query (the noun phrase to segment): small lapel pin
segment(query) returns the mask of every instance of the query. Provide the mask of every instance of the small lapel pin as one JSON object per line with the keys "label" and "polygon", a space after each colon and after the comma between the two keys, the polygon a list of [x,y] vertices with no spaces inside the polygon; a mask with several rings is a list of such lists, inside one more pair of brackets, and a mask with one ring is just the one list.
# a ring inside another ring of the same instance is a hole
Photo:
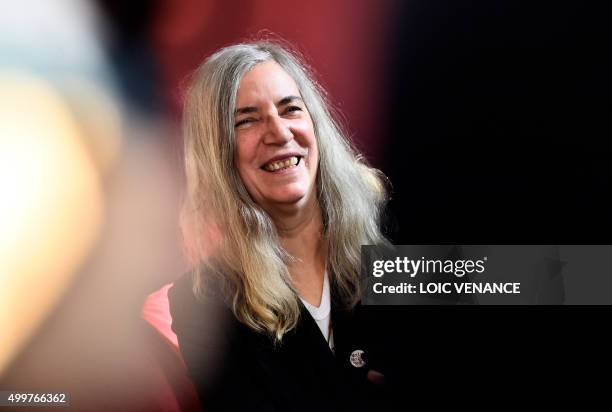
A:
{"label": "small lapel pin", "polygon": [[364,352],[363,350],[357,349],[352,352],[350,356],[350,361],[351,365],[357,368],[359,368],[363,367],[366,363],[363,356]]}

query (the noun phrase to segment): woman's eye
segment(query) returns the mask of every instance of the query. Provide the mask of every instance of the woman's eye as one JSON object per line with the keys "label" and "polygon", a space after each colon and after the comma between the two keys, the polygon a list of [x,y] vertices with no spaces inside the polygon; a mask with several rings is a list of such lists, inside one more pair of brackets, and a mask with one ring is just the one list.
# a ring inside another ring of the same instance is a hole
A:
{"label": "woman's eye", "polygon": [[235,123],[235,128],[237,128],[246,124],[250,123],[254,121],[254,119],[250,118],[244,118],[246,119],[239,120],[239,121]]}
{"label": "woman's eye", "polygon": [[298,111],[302,111],[301,107],[297,106],[289,106],[286,110],[287,113],[298,112]]}

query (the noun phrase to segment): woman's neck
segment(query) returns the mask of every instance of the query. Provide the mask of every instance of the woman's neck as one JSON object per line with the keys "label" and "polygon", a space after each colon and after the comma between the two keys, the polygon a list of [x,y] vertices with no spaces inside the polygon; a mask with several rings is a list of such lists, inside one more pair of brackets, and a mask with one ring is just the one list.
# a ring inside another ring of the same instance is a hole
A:
{"label": "woman's neck", "polygon": [[301,297],[315,306],[319,306],[322,292],[327,253],[327,243],[323,234],[323,224],[319,206],[316,202],[313,206],[300,210],[293,214],[280,219],[275,220],[281,244],[286,251],[297,260],[288,264],[293,283]]}

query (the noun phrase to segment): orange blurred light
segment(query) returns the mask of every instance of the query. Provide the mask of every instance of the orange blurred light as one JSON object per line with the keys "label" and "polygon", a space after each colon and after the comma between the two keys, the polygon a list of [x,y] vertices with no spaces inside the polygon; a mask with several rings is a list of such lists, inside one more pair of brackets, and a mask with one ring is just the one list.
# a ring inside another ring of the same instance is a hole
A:
{"label": "orange blurred light", "polygon": [[21,73],[0,71],[0,286],[0,374],[58,301],[93,245],[101,223],[103,208],[102,193],[98,173],[83,143],[83,136],[65,103],[55,90],[41,79]]}

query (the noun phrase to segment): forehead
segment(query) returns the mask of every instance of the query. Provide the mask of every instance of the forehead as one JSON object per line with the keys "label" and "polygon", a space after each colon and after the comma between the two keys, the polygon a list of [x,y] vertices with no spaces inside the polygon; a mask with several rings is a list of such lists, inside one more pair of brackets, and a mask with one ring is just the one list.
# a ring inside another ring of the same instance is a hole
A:
{"label": "forehead", "polygon": [[279,64],[274,61],[267,61],[258,64],[245,73],[240,82],[236,98],[237,105],[240,106],[246,103],[250,104],[269,99],[276,101],[290,95],[300,96],[299,89],[295,81]]}

